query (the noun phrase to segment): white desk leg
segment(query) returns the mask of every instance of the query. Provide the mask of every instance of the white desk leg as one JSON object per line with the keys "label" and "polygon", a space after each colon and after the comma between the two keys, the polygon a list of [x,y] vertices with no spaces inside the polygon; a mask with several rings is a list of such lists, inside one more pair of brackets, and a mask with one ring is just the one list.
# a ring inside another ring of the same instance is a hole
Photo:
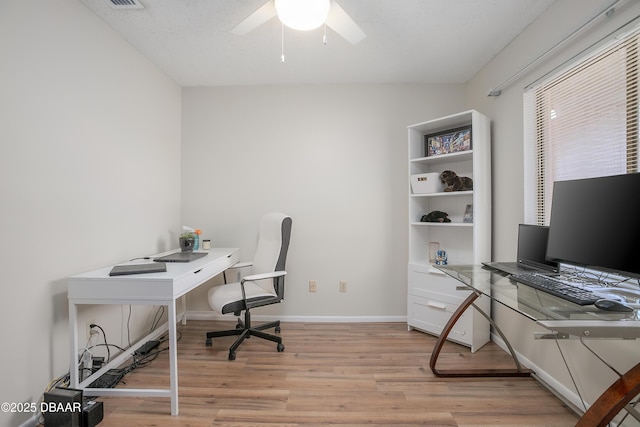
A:
{"label": "white desk leg", "polygon": [[69,313],[70,357],[69,361],[70,367],[70,384],[71,388],[78,388],[79,381],[77,365],[78,349],[77,322],[77,307],[73,301],[69,301]]}
{"label": "white desk leg", "polygon": [[171,415],[178,415],[178,386],[177,363],[177,341],[176,334],[177,336],[176,327],[176,301],[174,300],[168,304],[168,320],[169,346],[170,378],[171,400]]}

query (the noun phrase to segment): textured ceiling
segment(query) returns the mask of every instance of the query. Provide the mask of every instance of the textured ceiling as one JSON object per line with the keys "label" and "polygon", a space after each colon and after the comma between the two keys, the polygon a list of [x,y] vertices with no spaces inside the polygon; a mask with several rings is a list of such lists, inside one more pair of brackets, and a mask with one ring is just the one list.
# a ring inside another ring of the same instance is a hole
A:
{"label": "textured ceiling", "polygon": [[284,43],[285,63],[281,63],[282,27],[277,18],[272,19],[245,35],[232,34],[231,29],[264,4],[267,0],[138,0],[145,8],[138,10],[118,10],[112,8],[109,0],[80,0],[138,50],[182,86],[204,86],[272,84],[345,83],[464,83],[470,79],[555,0],[336,0],[368,36],[359,43],[353,46],[327,27],[328,44],[323,44],[324,27],[304,33],[284,28]]}

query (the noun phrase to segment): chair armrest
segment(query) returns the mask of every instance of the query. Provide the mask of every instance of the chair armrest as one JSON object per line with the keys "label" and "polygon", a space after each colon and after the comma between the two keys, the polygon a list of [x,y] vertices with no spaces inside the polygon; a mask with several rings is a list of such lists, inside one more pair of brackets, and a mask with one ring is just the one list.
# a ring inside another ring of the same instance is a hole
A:
{"label": "chair armrest", "polygon": [[245,289],[244,285],[245,281],[253,281],[279,277],[284,276],[288,273],[285,271],[274,271],[276,272],[265,273],[246,276],[241,279],[240,284],[242,295],[242,299],[244,300],[245,310],[248,306]]}
{"label": "chair armrest", "polygon": [[253,265],[254,264],[251,261],[247,262],[239,262],[227,268],[230,269],[243,268],[248,267]]}
{"label": "chair armrest", "polygon": [[288,273],[285,271],[276,271],[274,272],[266,273],[251,275],[243,277],[241,281],[242,283],[246,281],[253,281],[271,278],[282,277],[280,276],[284,276]]}
{"label": "chair armrest", "polygon": [[223,276],[223,280],[225,284],[229,283],[227,282],[226,271],[232,269],[238,269],[246,267],[249,267],[253,265],[253,264],[252,260],[248,262],[238,262],[234,264],[231,266],[227,267],[227,269],[222,272]]}

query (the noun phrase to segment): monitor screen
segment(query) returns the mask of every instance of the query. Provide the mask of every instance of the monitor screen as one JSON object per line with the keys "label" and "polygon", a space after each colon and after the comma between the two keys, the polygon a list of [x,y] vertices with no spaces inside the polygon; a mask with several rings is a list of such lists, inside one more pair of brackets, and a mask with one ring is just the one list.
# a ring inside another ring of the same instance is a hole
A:
{"label": "monitor screen", "polygon": [[640,278],[640,173],[566,181],[559,181],[554,183],[550,224],[547,248],[547,259],[619,274],[628,277]]}
{"label": "monitor screen", "polygon": [[548,235],[548,227],[528,224],[519,224],[518,233],[517,262],[527,264],[542,268],[546,268],[557,269],[557,263],[546,259],[546,254]]}

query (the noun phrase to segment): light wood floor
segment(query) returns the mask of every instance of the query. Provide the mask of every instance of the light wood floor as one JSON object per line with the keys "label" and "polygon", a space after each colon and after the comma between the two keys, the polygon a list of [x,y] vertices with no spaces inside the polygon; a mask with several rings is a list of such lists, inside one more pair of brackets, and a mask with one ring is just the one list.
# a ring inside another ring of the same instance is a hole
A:
{"label": "light wood floor", "polygon": [[[215,339],[212,348],[204,345],[205,331],[229,328],[232,324],[228,322],[190,321],[186,327],[179,327],[181,338],[178,346],[180,415],[171,417],[169,398],[103,397],[105,417],[99,427],[126,426],[186,426],[190,427],[227,426],[308,426],[316,425],[367,426],[408,426],[412,425],[455,426],[573,426],[579,418],[534,379],[441,379],[434,377],[428,366],[435,337],[416,331],[409,332],[404,323],[282,323],[282,334],[286,350],[278,354],[275,344],[253,337],[239,348],[236,361],[228,361],[228,348],[234,338]],[[491,342],[473,355],[468,348],[449,343],[442,350],[438,367],[475,366],[512,367],[510,357]],[[166,352],[149,366],[138,369],[125,377],[126,387],[168,387],[168,358]]]}

